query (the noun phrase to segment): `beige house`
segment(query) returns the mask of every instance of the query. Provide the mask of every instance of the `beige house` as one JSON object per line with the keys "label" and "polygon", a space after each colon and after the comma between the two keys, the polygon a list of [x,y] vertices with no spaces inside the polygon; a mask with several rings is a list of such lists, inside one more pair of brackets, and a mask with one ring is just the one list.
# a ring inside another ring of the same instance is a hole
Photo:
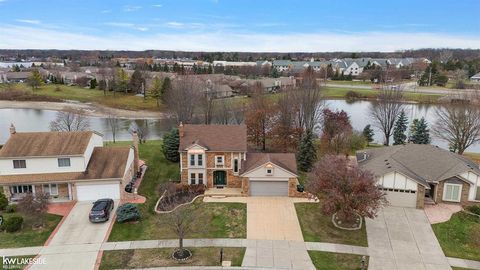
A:
{"label": "beige house", "polygon": [[135,155],[133,147],[103,147],[103,135],[92,131],[72,132],[17,132],[12,124],[10,130],[10,137],[0,150],[0,183],[4,192],[10,201],[16,201],[28,193],[44,192],[49,194],[53,201],[68,201],[72,200],[87,201],[103,198],[121,199],[125,197],[124,187],[134,176],[134,163]]}
{"label": "beige house", "polygon": [[234,188],[240,190],[242,195],[249,196],[295,196],[299,195],[296,190],[298,183],[295,155],[286,153],[252,153],[248,151],[247,142],[247,131],[245,125],[179,125],[180,144],[179,148],[180,158],[181,182],[187,184],[205,184],[209,189]]}
{"label": "beige house", "polygon": [[360,166],[374,173],[380,187],[384,190],[391,205],[395,206],[423,208],[425,204],[448,203],[465,205],[480,204],[480,172],[479,165],[464,157],[432,145],[408,144],[366,150],[357,152],[357,159]]}

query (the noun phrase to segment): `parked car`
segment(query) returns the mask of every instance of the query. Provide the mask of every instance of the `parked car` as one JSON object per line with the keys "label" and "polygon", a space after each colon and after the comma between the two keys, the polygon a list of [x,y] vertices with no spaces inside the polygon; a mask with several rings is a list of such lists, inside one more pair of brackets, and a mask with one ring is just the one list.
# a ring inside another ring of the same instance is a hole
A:
{"label": "parked car", "polygon": [[110,217],[110,214],[114,207],[114,201],[111,199],[105,198],[107,199],[100,199],[94,202],[91,210],[89,214],[89,219],[91,223],[103,222],[108,221]]}

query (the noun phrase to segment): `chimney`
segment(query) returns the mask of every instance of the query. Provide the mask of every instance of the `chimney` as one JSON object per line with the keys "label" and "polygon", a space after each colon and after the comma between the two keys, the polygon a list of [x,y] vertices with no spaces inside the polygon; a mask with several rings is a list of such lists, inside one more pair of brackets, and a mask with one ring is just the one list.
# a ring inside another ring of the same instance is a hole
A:
{"label": "chimney", "polygon": [[16,129],[13,123],[11,123],[9,130],[11,135],[12,133],[12,135],[16,133]]}
{"label": "chimney", "polygon": [[181,121],[178,127],[179,133],[179,137],[181,137],[179,138],[184,137],[184,127],[182,122]]}
{"label": "chimney", "polygon": [[139,153],[138,149],[139,145],[139,139],[138,135],[136,131],[133,131],[132,135],[132,139],[134,151],[134,173],[137,173],[139,169]]}

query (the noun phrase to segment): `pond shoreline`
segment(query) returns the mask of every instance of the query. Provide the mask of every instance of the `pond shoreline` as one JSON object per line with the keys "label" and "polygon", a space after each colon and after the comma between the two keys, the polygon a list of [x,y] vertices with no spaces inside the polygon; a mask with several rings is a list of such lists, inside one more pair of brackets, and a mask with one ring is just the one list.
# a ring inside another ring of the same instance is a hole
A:
{"label": "pond shoreline", "polygon": [[77,111],[83,115],[93,117],[104,117],[113,116],[122,119],[165,119],[169,118],[167,113],[142,110],[129,110],[114,108],[95,103],[86,103],[69,101],[61,102],[37,101],[18,101],[0,100],[0,109],[34,109],[60,111]]}

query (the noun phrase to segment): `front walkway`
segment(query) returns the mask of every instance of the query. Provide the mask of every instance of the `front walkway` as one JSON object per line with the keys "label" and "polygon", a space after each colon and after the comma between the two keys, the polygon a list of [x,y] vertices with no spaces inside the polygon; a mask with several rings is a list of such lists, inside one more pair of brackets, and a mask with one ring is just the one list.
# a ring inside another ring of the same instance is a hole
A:
{"label": "front walkway", "polygon": [[406,269],[411,270],[420,269],[424,270],[429,269],[435,269],[440,270],[447,269],[451,269],[450,265],[442,250],[425,214],[423,210],[394,207],[386,207],[380,212],[378,217],[374,219],[366,219],[366,225],[370,258],[369,269],[373,270],[378,269]]}
{"label": "front walkway", "polygon": [[458,212],[462,210],[462,206],[457,204],[452,204],[438,203],[440,204],[430,205],[425,205],[424,211],[429,220],[430,223],[433,224],[445,222],[449,220],[453,214]]}

